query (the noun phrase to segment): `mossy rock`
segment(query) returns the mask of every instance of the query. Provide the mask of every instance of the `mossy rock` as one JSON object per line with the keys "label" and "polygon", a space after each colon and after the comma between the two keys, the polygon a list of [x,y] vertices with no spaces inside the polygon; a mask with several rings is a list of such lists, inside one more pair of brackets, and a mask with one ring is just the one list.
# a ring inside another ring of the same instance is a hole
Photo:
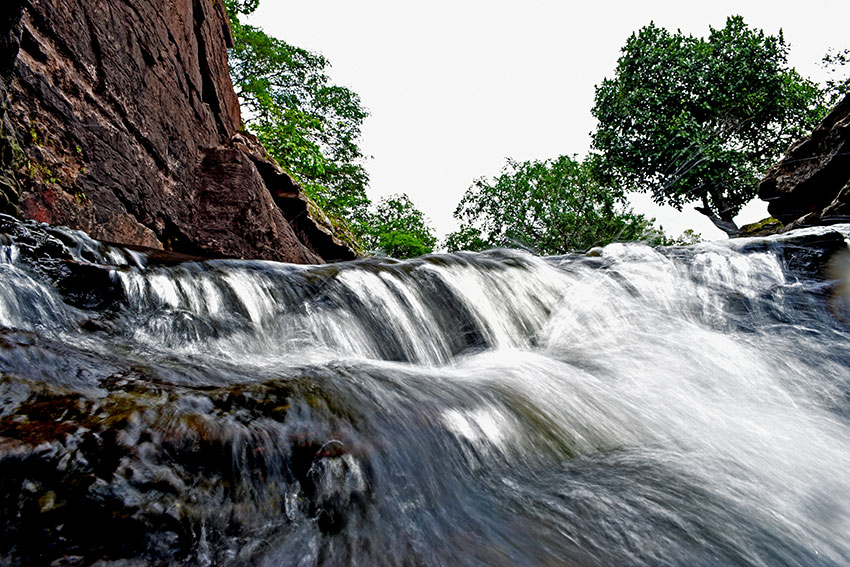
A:
{"label": "mossy rock", "polygon": [[772,217],[768,217],[758,222],[744,225],[740,229],[740,233],[737,237],[748,237],[767,236],[779,233],[784,226],[782,222]]}

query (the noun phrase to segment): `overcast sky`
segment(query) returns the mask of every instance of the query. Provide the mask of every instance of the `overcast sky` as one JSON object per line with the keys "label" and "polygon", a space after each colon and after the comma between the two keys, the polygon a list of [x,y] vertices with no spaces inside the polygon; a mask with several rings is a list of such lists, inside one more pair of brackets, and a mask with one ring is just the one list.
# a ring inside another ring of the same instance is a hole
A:
{"label": "overcast sky", "polygon": [[[383,0],[317,0],[300,2],[262,0],[258,11],[247,21],[290,43],[325,55],[331,63],[330,75],[334,82],[356,91],[372,115],[365,120],[361,147],[370,158],[366,164],[371,180],[368,195],[373,199],[404,191],[429,218],[440,237],[457,227],[452,215],[457,202],[476,177],[498,175],[508,156],[520,160],[550,158],[565,154],[586,155],[595,121],[591,114],[595,85],[612,74],[626,37],[649,22],[699,36],[707,35],[709,26],[723,27],[727,16],[740,13],[749,25],[775,35],[781,27],[790,46],[790,63],[804,75],[819,81],[824,75],[819,63],[827,48],[850,48],[850,0],[699,2],[647,0],[639,2],[522,0],[432,0],[426,3]],[[724,237],[699,213],[656,207],[645,195],[632,198],[636,210],[655,217],[668,234],[675,235],[690,227],[709,239]],[[739,216],[739,222],[751,222],[767,216],[765,204],[756,201]]]}

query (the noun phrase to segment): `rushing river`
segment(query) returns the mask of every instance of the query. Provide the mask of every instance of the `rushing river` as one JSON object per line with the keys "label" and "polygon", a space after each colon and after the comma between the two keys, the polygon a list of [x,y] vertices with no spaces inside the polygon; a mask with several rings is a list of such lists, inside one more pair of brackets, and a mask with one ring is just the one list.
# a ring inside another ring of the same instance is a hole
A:
{"label": "rushing river", "polygon": [[251,261],[157,263],[143,254],[102,245],[81,234],[1,218],[0,223],[0,547],[0,563],[18,565],[101,565],[416,566],[708,566],[842,566],[850,563],[850,269],[845,240],[850,226],[812,229],[775,237],[656,249],[640,245],[610,245],[596,255],[541,258],[515,251],[432,256],[403,262],[377,259],[310,267]]}

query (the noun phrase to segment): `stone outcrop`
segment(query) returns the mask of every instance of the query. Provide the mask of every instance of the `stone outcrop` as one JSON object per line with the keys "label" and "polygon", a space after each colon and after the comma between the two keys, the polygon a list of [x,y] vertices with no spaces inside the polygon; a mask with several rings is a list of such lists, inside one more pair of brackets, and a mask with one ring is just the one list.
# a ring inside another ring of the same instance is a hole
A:
{"label": "stone outcrop", "polygon": [[768,202],[768,209],[772,216],[783,222],[786,230],[808,226],[850,222],[850,95],[847,95],[838,105],[816,128],[810,136],[794,144],[779,163],[769,171],[759,188],[759,197]]}
{"label": "stone outcrop", "polygon": [[98,239],[204,256],[252,258],[308,263],[354,258],[354,253],[308,216],[306,198],[289,177],[267,158],[264,150],[253,137],[241,132],[240,107],[228,74],[226,48],[232,40],[222,0],[6,0],[0,11],[0,132],[0,211],[83,230]]}
{"label": "stone outcrop", "polygon": [[17,207],[20,189],[15,173],[24,163],[17,135],[10,121],[8,111],[10,103],[6,86],[14,68],[14,64],[19,48],[21,0],[9,0],[0,7],[0,212],[13,212]]}

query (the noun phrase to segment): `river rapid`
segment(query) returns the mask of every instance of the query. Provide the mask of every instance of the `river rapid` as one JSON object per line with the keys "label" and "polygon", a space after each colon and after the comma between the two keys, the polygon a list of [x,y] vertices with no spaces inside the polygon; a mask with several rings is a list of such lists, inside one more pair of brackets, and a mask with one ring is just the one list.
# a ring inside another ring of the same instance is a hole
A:
{"label": "river rapid", "polygon": [[638,244],[611,244],[596,254],[541,258],[519,251],[443,254],[407,261],[372,259],[317,267],[234,260],[170,262],[91,240],[82,233],[1,217],[0,233],[0,563],[13,565],[502,566],[838,566],[850,564],[850,263],[846,240],[850,225],[808,229],[779,236],[656,249]]}

